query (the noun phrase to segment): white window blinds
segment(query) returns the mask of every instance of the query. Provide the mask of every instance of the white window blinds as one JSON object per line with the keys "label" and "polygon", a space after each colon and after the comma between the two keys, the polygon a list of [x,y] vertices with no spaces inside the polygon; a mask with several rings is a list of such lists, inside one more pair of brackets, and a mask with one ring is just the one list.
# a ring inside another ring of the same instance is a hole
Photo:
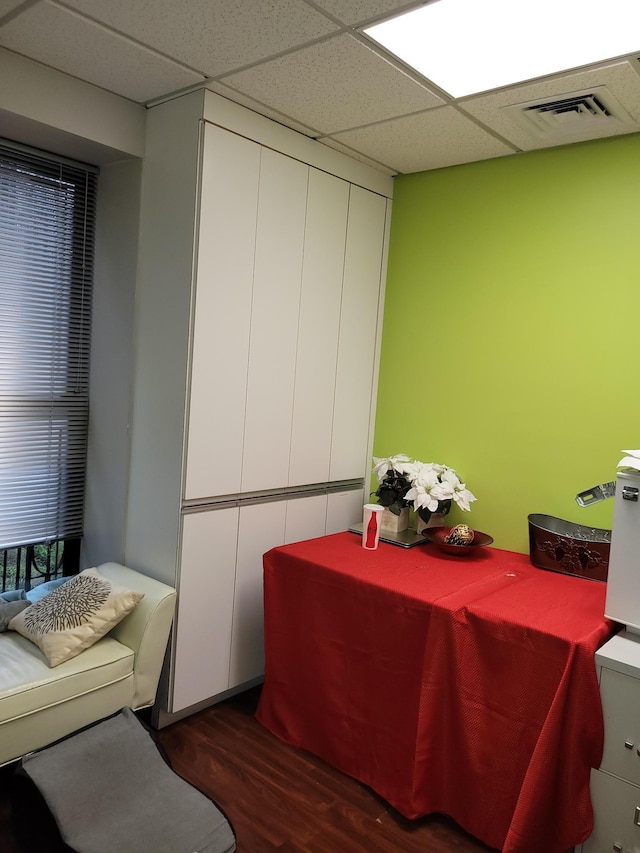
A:
{"label": "white window blinds", "polygon": [[16,148],[0,140],[0,549],[82,536],[88,408],[91,299],[96,183],[96,169],[53,159],[27,149]]}

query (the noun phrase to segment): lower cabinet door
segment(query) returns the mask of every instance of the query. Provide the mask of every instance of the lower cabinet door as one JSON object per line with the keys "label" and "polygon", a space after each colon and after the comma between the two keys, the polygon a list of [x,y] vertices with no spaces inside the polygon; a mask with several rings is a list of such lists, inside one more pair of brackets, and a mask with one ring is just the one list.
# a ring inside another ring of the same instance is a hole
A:
{"label": "lower cabinet door", "polygon": [[263,554],[273,547],[344,530],[362,517],[363,490],[278,501],[187,514],[183,518],[178,604],[172,665],[172,693],[169,711],[175,713],[208,700],[264,675]]}
{"label": "lower cabinet door", "polygon": [[173,691],[170,711],[175,713],[225,691],[229,686],[229,664],[238,534],[239,509],[235,507],[185,515],[183,519],[182,543],[177,612],[175,623],[175,645],[172,670]]}
{"label": "lower cabinet door", "polygon": [[583,844],[581,853],[610,853],[614,850],[618,853],[640,853],[640,817],[640,788],[601,771],[593,770],[591,776],[591,794],[595,816],[594,831],[588,840]]}
{"label": "lower cabinet door", "polygon": [[232,609],[233,617],[231,635],[231,655],[229,673],[229,688],[235,687],[264,675],[263,554],[272,548],[283,544],[285,537],[285,528],[287,501],[277,501],[269,503],[245,506],[240,509],[235,587]]}
{"label": "lower cabinet door", "polygon": [[347,530],[351,526],[363,521],[363,505],[370,501],[365,498],[363,488],[349,491],[329,494],[327,505],[327,518],[326,533],[331,534]]}
{"label": "lower cabinet door", "polygon": [[318,495],[301,499],[289,500],[287,503],[284,544],[297,542],[325,535],[326,528],[327,506],[327,495]]}

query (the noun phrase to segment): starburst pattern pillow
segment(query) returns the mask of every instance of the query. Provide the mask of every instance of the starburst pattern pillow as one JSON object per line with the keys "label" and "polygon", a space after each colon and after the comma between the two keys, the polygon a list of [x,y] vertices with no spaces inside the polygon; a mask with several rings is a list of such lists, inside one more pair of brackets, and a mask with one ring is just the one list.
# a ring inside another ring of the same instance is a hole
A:
{"label": "starburst pattern pillow", "polygon": [[9,628],[20,633],[39,647],[47,659],[49,666],[54,667],[74,657],[93,644],[108,632],[132,610],[143,597],[144,593],[133,591],[116,584],[93,568],[85,570],[15,616],[9,624]]}

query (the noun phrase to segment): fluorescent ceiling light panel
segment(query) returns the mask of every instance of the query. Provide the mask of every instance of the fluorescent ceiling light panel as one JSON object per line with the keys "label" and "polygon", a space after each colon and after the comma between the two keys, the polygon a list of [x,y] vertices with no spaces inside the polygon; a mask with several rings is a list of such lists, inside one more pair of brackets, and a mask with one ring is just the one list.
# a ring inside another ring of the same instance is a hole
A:
{"label": "fluorescent ceiling light panel", "polygon": [[363,30],[365,34],[452,96],[457,98],[633,53],[640,51],[640,0],[494,0],[436,0],[409,12]]}

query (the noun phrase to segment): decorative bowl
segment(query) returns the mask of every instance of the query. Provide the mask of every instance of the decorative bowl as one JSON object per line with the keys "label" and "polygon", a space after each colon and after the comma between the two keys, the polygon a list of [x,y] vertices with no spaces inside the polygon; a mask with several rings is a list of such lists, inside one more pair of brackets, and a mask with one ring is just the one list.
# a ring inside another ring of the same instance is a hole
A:
{"label": "decorative bowl", "polygon": [[445,539],[449,534],[453,527],[442,526],[438,527],[425,528],[422,532],[425,538],[438,546],[439,548],[447,553],[459,556],[468,556],[476,552],[479,547],[485,546],[490,544],[494,541],[492,536],[474,529],[474,537],[472,543],[458,545],[445,542]]}

